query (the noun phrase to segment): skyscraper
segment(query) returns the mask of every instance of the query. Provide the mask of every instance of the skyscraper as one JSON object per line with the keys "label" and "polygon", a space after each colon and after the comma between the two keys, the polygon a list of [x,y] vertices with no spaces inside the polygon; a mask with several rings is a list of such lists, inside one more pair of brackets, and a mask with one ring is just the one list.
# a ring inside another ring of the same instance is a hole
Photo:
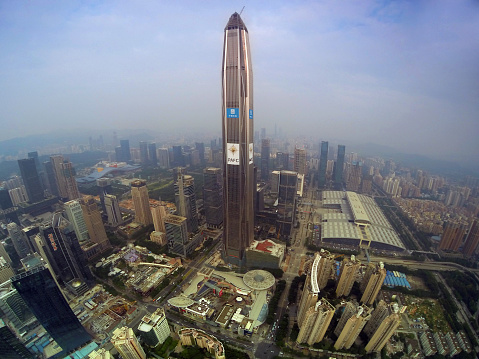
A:
{"label": "skyscraper", "polygon": [[101,216],[100,212],[96,203],[92,196],[84,196],[80,201],[81,206],[86,225],[89,235],[91,241],[98,244],[102,251],[109,247],[110,245]]}
{"label": "skyscraper", "polygon": [[163,308],[157,308],[154,313],[143,317],[138,329],[145,343],[151,347],[155,347],[159,344],[161,344],[167,339],[171,332],[169,327],[165,313]]}
{"label": "skyscraper", "polygon": [[277,214],[278,215],[276,225],[277,229],[277,233],[285,239],[287,239],[291,235],[291,231],[293,227],[295,217],[296,205],[297,181],[297,173],[292,171],[282,170],[279,177],[278,207]]}
{"label": "skyscraper", "polygon": [[203,195],[206,220],[208,227],[219,228],[223,225],[223,189],[222,172],[220,168],[207,167],[203,172],[204,182]]}
{"label": "skyscraper", "polygon": [[381,323],[366,346],[365,349],[368,353],[373,352],[380,352],[387,342],[395,332],[401,321],[400,313],[403,313],[406,308],[402,307],[400,312],[398,305],[394,302],[393,309],[393,313],[386,317]]}
{"label": "skyscraper", "polygon": [[104,198],[106,212],[108,220],[108,224],[111,226],[115,227],[122,223],[122,216],[117,197],[113,195],[107,194]]}
{"label": "skyscraper", "polygon": [[239,265],[243,262],[245,250],[250,244],[254,236],[254,212],[253,197],[255,190],[254,186],[253,141],[253,120],[254,116],[253,107],[253,79],[248,30],[238,13],[234,13],[230,18],[225,28],[224,39],[222,74],[222,111],[224,198],[224,236],[225,258],[228,262]]}
{"label": "skyscraper", "polygon": [[124,359],[146,359],[146,355],[138,340],[133,332],[132,328],[125,327],[117,328],[113,333],[113,337],[111,338],[111,342],[121,355]]}
{"label": "skyscraper", "polygon": [[8,224],[7,225],[8,234],[11,239],[14,246],[15,250],[18,255],[20,259],[24,258],[31,253],[31,248],[30,248],[27,236],[25,234],[17,224],[13,222]]}
{"label": "skyscraper", "polygon": [[320,159],[319,163],[318,180],[318,186],[319,188],[323,188],[326,184],[326,174],[328,155],[328,150],[329,146],[327,141],[322,141],[320,147]]}
{"label": "skyscraper", "polygon": [[47,267],[43,265],[39,265],[27,271],[12,278],[12,283],[27,305],[45,329],[62,349],[65,354],[90,341],[91,337],[83,327],[70,307]]}
{"label": "skyscraper", "polygon": [[43,194],[43,190],[38,172],[36,166],[34,158],[24,159],[18,160],[19,169],[25,186],[30,203],[35,203],[40,201],[44,198]]}
{"label": "skyscraper", "polygon": [[150,143],[148,146],[148,152],[149,164],[152,166],[157,166],[158,162],[157,153],[156,143]]}
{"label": "skyscraper", "polygon": [[345,146],[343,145],[338,145],[338,150],[337,159],[335,163],[334,170],[334,179],[335,187],[339,189],[344,181],[343,176],[344,163],[345,155]]}
{"label": "skyscraper", "polygon": [[187,218],[187,228],[188,232],[196,232],[198,229],[198,217],[196,203],[196,196],[195,192],[194,179],[192,176],[183,174],[182,169],[178,167],[176,182],[174,185],[175,193],[175,199],[177,211],[178,215]]}
{"label": "skyscraper", "polygon": [[334,345],[336,350],[343,349],[341,348],[349,349],[352,345],[361,331],[364,327],[371,316],[370,314],[371,310],[365,306],[361,306],[357,307],[355,305],[352,313],[345,311],[341,317],[340,321],[334,333],[339,337]]}
{"label": "skyscraper", "polygon": [[172,253],[178,254],[186,257],[187,253],[188,236],[187,227],[187,219],[184,217],[173,215],[168,215],[165,219],[165,228],[169,251]]}
{"label": "skyscraper", "polygon": [[144,141],[140,141],[139,143],[140,155],[140,161],[142,166],[144,166],[148,165],[149,160],[148,159],[148,143]]}
{"label": "skyscraper", "polygon": [[306,159],[306,151],[305,149],[295,148],[294,155],[294,171],[299,173],[298,174],[306,175],[306,168],[307,164]]}
{"label": "skyscraper", "polygon": [[195,145],[196,150],[198,150],[199,154],[200,161],[201,165],[204,165],[205,163],[205,147],[203,142],[196,142]]}
{"label": "skyscraper", "polygon": [[127,162],[131,161],[131,156],[130,149],[129,140],[125,139],[121,140],[120,141],[120,159],[117,158],[117,161],[120,162]]}
{"label": "skyscraper", "polygon": [[65,213],[74,230],[76,235],[79,242],[84,242],[89,240],[89,235],[87,225],[86,225],[83,213],[82,208],[78,200],[71,200],[64,204]]}
{"label": "skyscraper", "polygon": [[135,212],[135,221],[144,225],[148,225],[153,223],[153,221],[149,203],[149,199],[147,186],[145,181],[141,180],[134,180],[131,184],[131,190],[133,205]]}
{"label": "skyscraper", "polygon": [[366,273],[360,286],[360,290],[364,293],[363,294],[360,301],[368,305],[372,305],[374,302],[380,290],[386,276],[386,269],[384,268],[384,264],[385,263],[381,262],[375,266],[371,264],[367,267]]}
{"label": "skyscraper", "polygon": [[452,221],[449,221],[444,224],[444,228],[438,248],[442,250],[453,251],[457,251],[462,243],[463,238],[466,232],[466,226],[464,223]]}
{"label": "skyscraper", "polygon": [[264,139],[262,140],[261,149],[261,179],[264,181],[268,181],[270,176],[269,159],[270,161],[270,140],[268,139]]}
{"label": "skyscraper", "polygon": [[325,298],[323,298],[317,302],[306,311],[296,342],[301,343],[305,342],[310,345],[322,341],[332,319],[336,308],[330,304]]}
{"label": "skyscraper", "polygon": [[105,200],[105,195],[109,194],[112,190],[111,181],[109,178],[99,178],[101,179],[97,179],[96,183],[98,188],[98,193],[100,198],[100,202],[102,207],[103,212],[106,213]]}
{"label": "skyscraper", "polygon": [[29,359],[34,357],[26,348],[20,341],[16,336],[5,323],[1,318],[0,320],[0,354],[3,359]]}

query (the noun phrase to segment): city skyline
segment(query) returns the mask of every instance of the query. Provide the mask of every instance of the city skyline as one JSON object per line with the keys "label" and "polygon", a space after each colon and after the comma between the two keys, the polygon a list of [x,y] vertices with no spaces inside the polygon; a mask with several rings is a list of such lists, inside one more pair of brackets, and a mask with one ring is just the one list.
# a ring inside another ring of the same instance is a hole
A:
{"label": "city skyline", "polygon": [[[360,4],[339,4],[327,2],[256,4],[247,2],[242,16],[255,34],[251,47],[255,55],[256,89],[255,120],[258,127],[272,128],[276,124],[289,133],[319,133],[322,139],[334,142],[361,140],[390,146],[407,153],[418,153],[448,160],[477,161],[478,145],[476,141],[478,105],[476,100],[478,93],[476,64],[479,53],[477,24],[479,8],[470,2],[398,3],[365,1]],[[220,91],[217,70],[221,61],[218,52],[224,18],[244,6],[213,2],[206,6],[192,2],[169,4],[146,3],[142,6],[107,1],[100,4],[63,4],[59,6],[44,4],[3,4],[0,10],[0,38],[6,49],[0,57],[0,72],[5,86],[0,104],[1,140],[47,131],[46,122],[53,128],[69,130],[82,127],[95,129],[139,127],[170,131],[177,129],[171,123],[186,123],[193,129],[218,130],[218,120],[221,116],[218,98]],[[193,35],[191,27],[198,29]]]}

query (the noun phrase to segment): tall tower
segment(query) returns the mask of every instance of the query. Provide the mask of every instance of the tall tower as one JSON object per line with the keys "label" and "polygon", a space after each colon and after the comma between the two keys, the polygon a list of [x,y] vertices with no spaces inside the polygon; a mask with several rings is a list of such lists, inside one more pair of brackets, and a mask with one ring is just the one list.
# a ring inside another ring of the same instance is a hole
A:
{"label": "tall tower", "polygon": [[83,327],[76,316],[73,312],[47,267],[43,265],[39,265],[27,271],[12,278],[12,283],[27,305],[45,329],[62,349],[65,354],[90,341],[91,337]]}
{"label": "tall tower", "polygon": [[134,180],[131,184],[131,191],[135,213],[135,221],[144,225],[148,225],[153,223],[153,221],[149,203],[149,199],[147,186],[145,181],[141,180]]}
{"label": "tall tower", "polygon": [[213,228],[220,228],[223,223],[223,219],[224,215],[223,210],[223,189],[222,172],[220,168],[208,167],[203,170],[204,186],[203,191],[204,207],[207,226]]}
{"label": "tall tower", "polygon": [[293,227],[296,208],[296,203],[297,185],[298,177],[297,173],[292,171],[282,170],[279,177],[278,208],[276,227],[279,235],[286,239],[291,235],[291,231]]}
{"label": "tall tower", "polygon": [[18,255],[20,259],[24,258],[31,253],[31,249],[29,245],[28,238],[22,230],[16,223],[12,222],[12,223],[7,224],[7,230],[10,237],[14,246],[15,250]]}
{"label": "tall tower", "polygon": [[338,145],[338,148],[337,159],[335,163],[334,170],[334,180],[335,186],[336,188],[340,188],[340,187],[344,181],[343,177],[343,173],[345,156],[345,146],[343,145]]}
{"label": "tall tower", "polygon": [[20,342],[20,341],[16,336],[5,323],[1,318],[0,321],[0,353],[3,359],[33,359],[34,357],[26,348],[24,344]]}
{"label": "tall tower", "polygon": [[295,148],[294,153],[294,171],[304,175],[306,174],[306,169],[307,165],[306,158],[306,151],[305,149]]}
{"label": "tall tower", "polygon": [[[359,306],[346,321],[343,326],[339,332],[337,341],[334,345],[335,349],[338,350],[343,348],[348,349],[350,348],[365,325],[370,318],[371,317],[370,312],[371,310],[367,307]],[[343,318],[341,316],[341,321]]]}
{"label": "tall tower", "polygon": [[165,206],[158,204],[154,204],[151,206],[152,218],[153,218],[154,230],[157,232],[161,232],[165,233],[165,224],[164,222],[167,215],[166,209]]}
{"label": "tall tower", "polygon": [[342,262],[340,268],[340,273],[336,291],[336,296],[339,297],[344,296],[348,296],[351,290],[357,276],[360,266],[360,261],[356,259],[354,255],[351,255],[351,259],[345,258]]}
{"label": "tall tower", "polygon": [[163,308],[157,308],[154,313],[143,317],[138,329],[141,333],[141,335],[147,345],[155,347],[159,344],[161,344],[167,339],[171,332],[169,327],[165,313]]}
{"label": "tall tower", "polygon": [[332,319],[335,311],[335,308],[324,298],[317,302],[314,306],[310,307],[306,313],[296,341],[300,343],[306,342],[310,345],[322,341]]}
{"label": "tall tower", "polygon": [[326,184],[326,171],[327,167],[328,151],[329,146],[327,141],[322,141],[320,147],[320,159],[319,163],[318,180],[318,186],[319,188],[323,188]]}
{"label": "tall tower", "polygon": [[87,225],[86,225],[82,208],[78,200],[72,200],[64,203],[64,208],[66,215],[68,219],[72,225],[79,242],[89,241],[89,235]]}
{"label": "tall tower", "polygon": [[132,328],[125,327],[117,328],[113,333],[113,337],[111,338],[111,342],[121,355],[124,359],[146,359],[146,355],[138,340],[133,332]]}
{"label": "tall tower", "polygon": [[458,251],[459,248],[462,243],[462,240],[466,231],[466,227],[464,223],[449,221],[451,222],[446,222],[444,228],[438,248],[442,250],[454,251]]}
{"label": "tall tower", "polygon": [[245,250],[254,238],[254,214],[253,195],[255,191],[254,185],[253,142],[253,76],[248,31],[239,14],[235,12],[230,18],[225,28],[224,39],[222,74],[222,113],[224,200],[224,239],[225,255],[227,262],[238,265],[243,262]]}
{"label": "tall tower", "polygon": [[368,305],[372,305],[374,302],[380,290],[386,276],[386,269],[384,268],[384,264],[385,263],[381,262],[375,266],[370,264],[363,279],[361,283],[360,288],[363,293],[360,301]]}
{"label": "tall tower", "polygon": [[107,194],[104,198],[105,207],[108,220],[108,225],[115,227],[122,223],[123,220],[117,197],[113,195],[109,194]]}
{"label": "tall tower", "polygon": [[148,160],[149,162],[148,155],[148,143],[145,141],[141,141],[139,142],[140,156],[140,161],[142,166],[144,166],[148,165]]}

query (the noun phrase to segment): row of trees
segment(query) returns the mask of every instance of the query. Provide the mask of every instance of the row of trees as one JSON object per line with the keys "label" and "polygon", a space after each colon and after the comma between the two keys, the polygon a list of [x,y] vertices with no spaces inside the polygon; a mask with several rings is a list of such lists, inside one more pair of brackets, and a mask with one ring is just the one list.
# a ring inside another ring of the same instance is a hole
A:
{"label": "row of trees", "polygon": [[269,303],[268,310],[268,315],[266,319],[266,323],[270,325],[274,322],[278,305],[280,297],[284,290],[287,283],[283,280],[279,280],[276,286],[275,292]]}

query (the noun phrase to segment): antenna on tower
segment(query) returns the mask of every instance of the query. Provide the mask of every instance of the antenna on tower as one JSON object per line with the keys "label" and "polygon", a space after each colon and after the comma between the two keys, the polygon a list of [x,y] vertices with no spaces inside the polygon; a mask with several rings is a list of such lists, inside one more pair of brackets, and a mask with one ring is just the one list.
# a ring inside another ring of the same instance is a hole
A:
{"label": "antenna on tower", "polygon": [[241,15],[245,7],[244,5],[241,11],[240,11],[239,15]]}

